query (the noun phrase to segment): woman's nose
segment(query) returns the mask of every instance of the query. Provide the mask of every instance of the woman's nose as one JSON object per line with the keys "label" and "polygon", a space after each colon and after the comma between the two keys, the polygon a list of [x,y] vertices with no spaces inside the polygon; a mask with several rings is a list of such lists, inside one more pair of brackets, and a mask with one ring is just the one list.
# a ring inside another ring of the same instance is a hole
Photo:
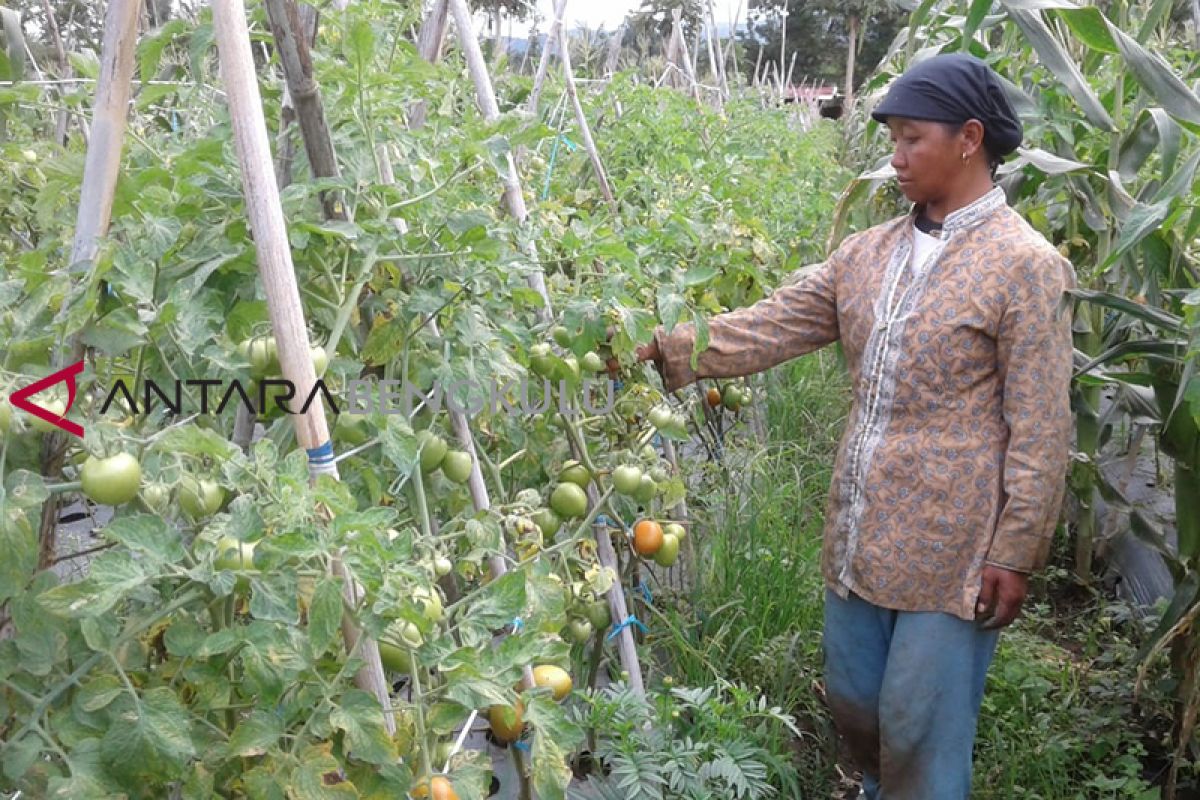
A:
{"label": "woman's nose", "polygon": [[894,151],[890,161],[891,166],[896,170],[900,170],[903,166],[905,161],[901,154],[900,150],[897,147]]}

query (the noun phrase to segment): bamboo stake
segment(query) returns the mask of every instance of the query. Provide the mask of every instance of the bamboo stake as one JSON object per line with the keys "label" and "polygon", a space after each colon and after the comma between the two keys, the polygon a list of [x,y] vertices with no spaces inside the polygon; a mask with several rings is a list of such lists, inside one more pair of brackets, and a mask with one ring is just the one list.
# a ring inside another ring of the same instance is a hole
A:
{"label": "bamboo stake", "polygon": [[[732,62],[734,67],[735,77],[735,84],[740,86],[740,67],[737,53],[736,36],[736,32],[740,21],[741,5],[741,0],[740,0],[733,17],[730,22],[730,34],[729,47],[727,52],[732,54]],[[722,62],[724,70],[724,57]]]}
{"label": "bamboo stake", "polygon": [[573,74],[568,45],[565,32],[560,27],[560,43],[566,88],[574,109],[576,119],[584,146],[589,156],[594,172],[602,193],[614,218],[618,218],[619,211],[582,106],[578,96]]}
{"label": "bamboo stake", "polygon": [[605,68],[605,77],[611,77],[617,71],[622,42],[625,32],[627,26],[623,22],[609,41],[606,55]]}
{"label": "bamboo stake", "polygon": [[727,96],[717,47],[714,43],[715,35],[715,26],[712,16],[711,0],[706,5],[708,19],[705,26],[705,38],[710,68],[715,84],[721,87],[721,100]]}
{"label": "bamboo stake", "polygon": [[106,234],[110,224],[114,192],[119,170],[128,107],[131,93],[137,32],[136,23],[140,3],[135,0],[111,0],[106,15],[101,68],[94,107],[90,139],[86,157],[71,260],[71,270],[77,272],[86,271],[95,257],[100,239]]}
{"label": "bamboo stake", "polygon": [[[422,22],[418,38],[418,49],[422,58],[431,63],[437,62],[440,58],[448,21],[448,9],[447,0],[435,0],[434,6]],[[416,129],[424,126],[427,114],[427,107],[424,100],[418,100],[411,105],[409,111],[409,128]]]}
{"label": "bamboo stake", "polygon": [[[470,13],[465,0],[449,0],[461,44],[477,90],[477,98],[487,121],[493,121],[500,116],[491,82],[476,38],[472,31]],[[629,673],[630,688],[639,696],[644,695],[644,686],[635,643],[629,625],[620,629],[617,644],[623,666]],[[511,156],[507,160],[508,171],[505,180],[505,206],[520,225],[526,223],[527,213],[519,180]],[[602,525],[596,525],[597,551],[601,564],[612,569],[619,575],[617,559],[607,528]],[[538,312],[539,319],[545,322],[551,321],[550,302],[542,271],[538,269],[529,276],[529,285],[542,297],[543,305]],[[629,613],[621,585],[617,581],[608,596],[614,619],[624,621]],[[590,504],[594,507],[599,499],[595,486],[591,483],[587,490]],[[574,456],[582,461],[584,456],[572,441]]]}
{"label": "bamboo stake", "polygon": [[527,112],[532,116],[536,116],[549,61],[551,49],[558,42],[567,0],[556,0],[554,17],[547,35],[545,45],[540,58],[534,85],[527,104]]}
{"label": "bamboo stake", "polygon": [[693,67],[686,45],[682,27],[681,9],[675,7],[672,11],[674,22],[674,29],[677,33],[678,51],[685,76],[690,83],[693,96],[698,105],[702,102]]}
{"label": "bamboo stake", "polygon": [[[264,0],[272,33],[285,77],[288,93],[295,108],[312,174],[317,178],[338,177],[339,170],[318,87],[313,77],[313,70],[306,30],[295,0]],[[325,219],[347,220],[344,205],[334,192],[321,192],[321,198]]]}
{"label": "bamboo stake", "polygon": [[[132,89],[132,79],[137,31],[138,0],[111,0],[106,14],[100,70],[93,110],[93,133],[87,148],[71,256],[67,271],[71,275],[86,273],[94,262],[101,238],[106,235],[109,227],[124,138],[127,110]],[[56,535],[61,494],[53,493],[43,502],[39,531],[38,569],[50,568],[56,556]],[[58,433],[44,437],[41,450],[42,475],[59,476],[65,454],[65,437]],[[83,357],[84,347],[77,336],[71,336],[69,360],[62,362],[56,350],[53,367],[60,368],[66,363],[75,363]]]}
{"label": "bamboo stake", "polygon": [[[270,148],[242,0],[213,0],[213,16],[221,73],[226,89],[247,210],[283,375],[296,389],[297,396],[306,398],[317,381],[310,354],[307,332],[278,190],[272,170]],[[355,676],[356,686],[375,695],[385,712],[384,719],[389,734],[395,733],[395,722],[390,710],[390,697],[376,642],[366,637],[359,643],[360,634],[349,611],[342,616],[343,637],[348,650],[359,644],[364,665]],[[306,413],[293,415],[297,440],[310,454],[310,471],[315,479],[320,473],[337,477],[323,404],[313,402]],[[343,579],[343,594],[351,609],[357,606],[360,599],[354,580],[338,558],[333,559],[333,572]]]}
{"label": "bamboo stake", "polygon": [[784,87],[785,95],[783,99],[786,103],[787,95],[791,93],[792,83],[792,76],[798,52],[793,52],[789,66],[786,80]]}

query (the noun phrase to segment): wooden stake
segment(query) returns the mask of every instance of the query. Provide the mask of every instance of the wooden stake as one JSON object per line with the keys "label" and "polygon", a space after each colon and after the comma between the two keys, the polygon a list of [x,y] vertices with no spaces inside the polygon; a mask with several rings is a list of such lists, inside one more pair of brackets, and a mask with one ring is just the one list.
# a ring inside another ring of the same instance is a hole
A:
{"label": "wooden stake", "polygon": [[556,0],[554,17],[547,35],[545,45],[540,58],[534,85],[527,104],[527,112],[532,116],[536,116],[546,74],[551,50],[559,40],[559,35],[562,28],[562,22],[565,11],[567,0]]}
{"label": "wooden stake", "polygon": [[[447,0],[436,0],[433,7],[422,23],[418,37],[418,49],[422,58],[428,62],[435,63],[440,59],[448,21],[448,7]],[[414,129],[423,127],[426,121],[427,107],[424,100],[418,100],[411,105],[409,111],[409,128]]]}
{"label": "wooden stake", "polygon": [[[312,174],[319,178],[338,177],[339,170],[318,87],[314,79],[306,27],[300,16],[295,0],[264,0],[276,48],[284,73],[288,93],[295,108]],[[335,192],[321,192],[325,219],[347,220],[344,204]]]}
{"label": "wooden stake", "polygon": [[140,4],[137,0],[110,0],[105,20],[101,65],[94,106],[90,138],[86,156],[71,259],[71,270],[75,272],[87,271],[96,255],[99,241],[107,232],[110,224],[114,192],[119,171],[128,107],[131,93],[137,32],[137,17]]}
{"label": "wooden stake", "polygon": [[[296,389],[296,397],[307,397],[316,382],[301,300],[295,276],[279,194],[273,173],[269,143],[242,0],[213,0],[213,21],[222,77],[226,90],[247,210],[283,375]],[[323,404],[314,401],[306,413],[293,415],[298,443],[310,452],[310,471],[337,476]],[[395,733],[395,722],[390,710],[390,694],[375,641],[365,637],[358,648],[365,664],[355,676],[356,686],[373,694],[381,704],[388,733]],[[343,595],[351,608],[358,606],[359,590],[339,559],[334,559],[334,571],[343,578]],[[347,649],[355,647],[360,635],[349,612],[344,613],[341,625]],[[328,449],[328,457],[312,455],[317,449]]]}
{"label": "wooden stake", "polygon": [[597,182],[615,220],[619,216],[619,211],[591,132],[590,127],[579,98],[573,75],[566,33],[560,27],[560,43],[566,88],[574,109],[576,120],[584,146],[589,156]]}
{"label": "wooden stake", "polygon": [[622,43],[626,28],[626,24],[622,24],[611,38],[608,44],[605,65],[605,77],[611,77],[619,67],[619,59]]}
{"label": "wooden stake", "polygon": [[672,11],[674,22],[675,38],[678,44],[678,52],[687,81],[690,82],[693,97],[698,104],[702,103],[692,62],[687,49],[683,32],[681,16],[681,9],[675,7]]}
{"label": "wooden stake", "polygon": [[[111,0],[106,13],[99,78],[93,108],[93,133],[87,147],[73,245],[67,272],[72,275],[86,274],[95,260],[100,241],[108,232],[123,146],[127,111],[131,92],[139,3],[135,0]],[[61,494],[53,493],[43,502],[39,530],[38,569],[47,569],[53,564],[56,556],[56,537]],[[56,433],[44,437],[41,446],[41,469],[44,476],[59,476],[65,455],[66,444],[64,435]],[[69,356],[64,363],[56,350],[53,366],[57,368],[81,360],[85,349],[77,336],[71,336]]]}

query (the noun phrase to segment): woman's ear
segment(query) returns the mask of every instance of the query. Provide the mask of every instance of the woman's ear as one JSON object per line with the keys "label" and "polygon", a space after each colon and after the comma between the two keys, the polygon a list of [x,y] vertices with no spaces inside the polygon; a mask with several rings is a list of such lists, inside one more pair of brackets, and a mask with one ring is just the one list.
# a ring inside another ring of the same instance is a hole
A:
{"label": "woman's ear", "polygon": [[978,119],[971,119],[964,123],[960,132],[964,154],[968,157],[971,157],[981,150],[983,144],[984,132],[983,124]]}

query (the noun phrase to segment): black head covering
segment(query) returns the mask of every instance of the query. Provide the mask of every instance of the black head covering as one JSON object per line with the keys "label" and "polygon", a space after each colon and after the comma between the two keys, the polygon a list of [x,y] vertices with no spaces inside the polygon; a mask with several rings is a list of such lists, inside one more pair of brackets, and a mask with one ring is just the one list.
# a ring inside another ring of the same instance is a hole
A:
{"label": "black head covering", "polygon": [[1023,134],[1022,125],[1009,102],[999,78],[986,63],[964,52],[935,56],[912,67],[893,82],[885,98],[872,112],[872,118],[885,123],[888,116],[961,124],[971,119],[978,119],[984,127],[984,143],[992,157],[1001,157],[1014,151],[1021,143]]}

